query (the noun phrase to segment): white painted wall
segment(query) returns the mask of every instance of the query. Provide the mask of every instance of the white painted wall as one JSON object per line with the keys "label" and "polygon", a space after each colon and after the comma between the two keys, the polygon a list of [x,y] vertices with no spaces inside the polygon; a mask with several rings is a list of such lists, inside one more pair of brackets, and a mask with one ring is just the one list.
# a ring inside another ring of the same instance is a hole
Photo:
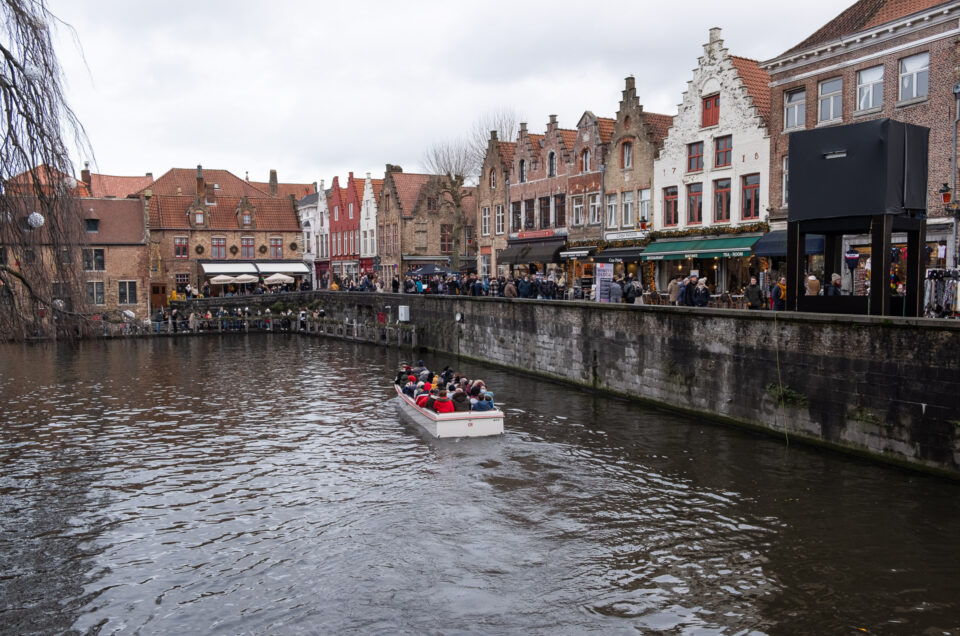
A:
{"label": "white painted wall", "polygon": [[377,203],[375,199],[370,173],[367,173],[364,184],[360,221],[360,234],[361,240],[360,258],[374,258],[377,254]]}

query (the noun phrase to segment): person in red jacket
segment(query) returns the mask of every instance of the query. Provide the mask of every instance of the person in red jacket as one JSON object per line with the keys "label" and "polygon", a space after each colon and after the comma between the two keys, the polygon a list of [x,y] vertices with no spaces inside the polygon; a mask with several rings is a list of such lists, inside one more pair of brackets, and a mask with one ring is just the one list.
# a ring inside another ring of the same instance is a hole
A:
{"label": "person in red jacket", "polygon": [[454,412],[455,408],[452,400],[445,396],[439,396],[433,403],[433,409],[438,413],[449,413]]}
{"label": "person in red jacket", "polygon": [[430,392],[432,387],[429,383],[425,383],[423,387],[423,393],[419,395],[416,399],[416,405],[421,408],[425,407],[427,400],[431,397]]}

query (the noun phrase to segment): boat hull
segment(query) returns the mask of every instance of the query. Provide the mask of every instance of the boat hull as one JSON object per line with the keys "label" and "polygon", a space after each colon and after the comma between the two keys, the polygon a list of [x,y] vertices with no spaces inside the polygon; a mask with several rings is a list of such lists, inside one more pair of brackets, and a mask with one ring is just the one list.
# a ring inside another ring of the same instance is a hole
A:
{"label": "boat hull", "polygon": [[434,437],[439,438],[464,437],[481,437],[499,435],[504,433],[504,414],[498,409],[480,412],[472,411],[440,414],[417,407],[413,399],[403,393],[399,386],[394,385],[400,401],[400,409],[404,415]]}

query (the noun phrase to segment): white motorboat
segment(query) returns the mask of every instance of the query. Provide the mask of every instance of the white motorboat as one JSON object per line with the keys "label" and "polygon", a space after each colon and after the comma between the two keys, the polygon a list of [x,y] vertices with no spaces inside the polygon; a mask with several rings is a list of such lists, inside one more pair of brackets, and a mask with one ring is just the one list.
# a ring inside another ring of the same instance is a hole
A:
{"label": "white motorboat", "polygon": [[401,411],[410,419],[433,436],[437,438],[466,437],[477,437],[499,435],[504,433],[504,413],[498,409],[487,411],[476,411],[445,413],[438,413],[418,407],[413,399],[403,393],[401,387],[395,384],[395,388],[400,401]]}

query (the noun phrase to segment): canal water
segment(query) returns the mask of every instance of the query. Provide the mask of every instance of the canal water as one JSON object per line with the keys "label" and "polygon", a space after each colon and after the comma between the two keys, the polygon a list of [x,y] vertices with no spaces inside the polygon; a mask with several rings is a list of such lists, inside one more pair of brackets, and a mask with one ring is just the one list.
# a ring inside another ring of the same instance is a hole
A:
{"label": "canal water", "polygon": [[[0,633],[485,633],[549,634],[960,633],[960,485],[701,422],[470,363],[459,368],[486,381],[507,413],[505,436],[489,439],[431,441],[400,420],[390,382],[401,355],[396,350],[281,334],[0,347]],[[455,361],[442,357],[426,358],[436,368]]]}

